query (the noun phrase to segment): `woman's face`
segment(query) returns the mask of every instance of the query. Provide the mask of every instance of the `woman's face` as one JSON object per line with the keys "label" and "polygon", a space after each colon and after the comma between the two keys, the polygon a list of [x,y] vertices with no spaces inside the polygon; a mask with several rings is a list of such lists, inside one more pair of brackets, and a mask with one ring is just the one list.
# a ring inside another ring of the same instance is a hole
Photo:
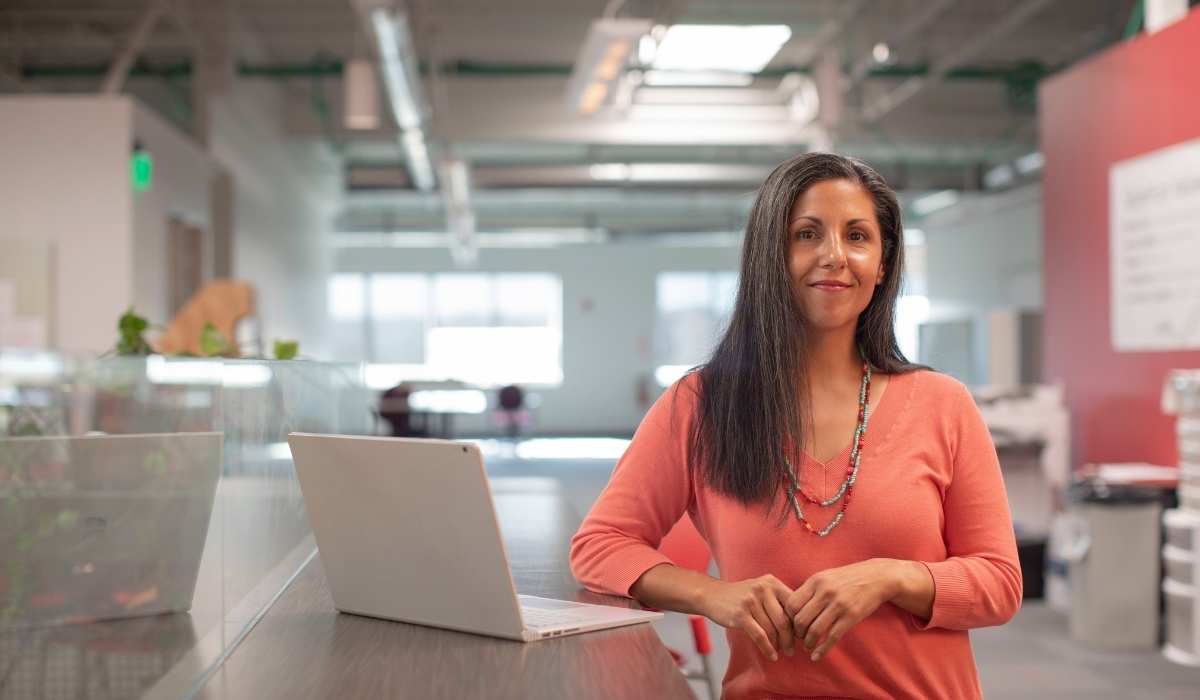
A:
{"label": "woman's face", "polygon": [[831,330],[855,325],[859,316],[867,307],[877,286],[884,279],[882,234],[871,195],[857,183],[843,178],[819,182],[809,187],[793,204],[789,218],[789,270],[797,302],[807,322],[819,330]]}

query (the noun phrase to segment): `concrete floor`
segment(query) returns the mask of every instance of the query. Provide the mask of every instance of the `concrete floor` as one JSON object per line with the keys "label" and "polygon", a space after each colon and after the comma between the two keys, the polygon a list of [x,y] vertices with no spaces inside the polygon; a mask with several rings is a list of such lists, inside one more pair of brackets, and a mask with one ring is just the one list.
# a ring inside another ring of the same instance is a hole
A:
{"label": "concrete floor", "polygon": [[[990,700],[1060,699],[1123,700],[1178,698],[1200,699],[1200,668],[1187,668],[1166,661],[1158,651],[1132,652],[1113,652],[1088,649],[1069,640],[1066,617],[1038,602],[1031,602],[1006,626],[972,631],[973,645],[985,695]],[[539,460],[489,459],[488,472],[496,476],[538,476],[559,479],[570,502],[583,516],[606,484],[614,463],[610,460]],[[695,659],[690,629],[683,615],[671,614],[655,627],[667,645]],[[710,659],[717,688],[727,663],[728,652],[721,629],[709,623],[715,649]],[[699,698],[707,698],[707,691],[701,681],[691,682]]]}

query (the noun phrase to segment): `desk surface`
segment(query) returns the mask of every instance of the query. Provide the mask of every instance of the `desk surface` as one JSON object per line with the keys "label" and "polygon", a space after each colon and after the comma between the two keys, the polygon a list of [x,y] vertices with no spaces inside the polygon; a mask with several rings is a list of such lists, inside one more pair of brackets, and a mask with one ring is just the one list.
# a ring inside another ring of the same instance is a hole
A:
{"label": "desk surface", "polygon": [[[695,697],[650,625],[641,625],[530,643],[522,643],[335,612],[319,557],[315,557],[199,693],[200,698],[395,697],[430,698],[691,698]],[[567,565],[568,543],[580,520],[551,481],[539,479],[495,479],[492,488],[516,585],[520,593],[561,599],[629,606],[629,600],[587,593],[571,578]]]}

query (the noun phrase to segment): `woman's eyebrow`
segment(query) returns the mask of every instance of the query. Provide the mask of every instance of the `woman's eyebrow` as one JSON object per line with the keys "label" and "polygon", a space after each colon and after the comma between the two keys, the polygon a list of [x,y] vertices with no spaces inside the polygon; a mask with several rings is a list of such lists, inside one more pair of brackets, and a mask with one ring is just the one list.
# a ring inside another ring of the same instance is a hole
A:
{"label": "woman's eyebrow", "polygon": [[820,218],[808,215],[799,215],[789,222],[793,224],[802,219],[807,219],[814,222],[819,225],[824,225]]}

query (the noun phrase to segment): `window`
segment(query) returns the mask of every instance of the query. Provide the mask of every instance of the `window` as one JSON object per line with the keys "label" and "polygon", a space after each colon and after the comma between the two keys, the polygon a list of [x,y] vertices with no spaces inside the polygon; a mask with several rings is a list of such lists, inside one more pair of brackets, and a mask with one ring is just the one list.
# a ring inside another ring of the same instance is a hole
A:
{"label": "window", "polygon": [[693,366],[703,363],[712,351],[724,330],[732,311],[737,289],[737,273],[723,271],[699,271],[695,272],[661,272],[656,279],[656,305],[657,309],[655,349],[656,361],[656,379],[664,387],[675,381]]}
{"label": "window", "polygon": [[426,322],[430,303],[429,281],[425,275],[403,274],[374,274],[369,277],[371,326],[370,331],[371,357],[399,363],[419,364],[424,363]]}
{"label": "window", "polygon": [[339,274],[330,279],[328,308],[333,321],[339,358],[363,358],[369,363],[367,381],[374,388],[386,388],[406,379],[453,379],[484,386],[498,386],[506,384],[558,384],[562,382],[561,278],[545,273],[452,273],[430,274]]}
{"label": "window", "polygon": [[366,300],[364,279],[361,275],[345,274],[338,274],[331,277],[328,284],[328,299],[329,313],[331,320],[330,329],[333,335],[333,346],[334,356],[340,358],[360,358],[365,356],[366,348],[364,334],[366,328],[365,319]]}

